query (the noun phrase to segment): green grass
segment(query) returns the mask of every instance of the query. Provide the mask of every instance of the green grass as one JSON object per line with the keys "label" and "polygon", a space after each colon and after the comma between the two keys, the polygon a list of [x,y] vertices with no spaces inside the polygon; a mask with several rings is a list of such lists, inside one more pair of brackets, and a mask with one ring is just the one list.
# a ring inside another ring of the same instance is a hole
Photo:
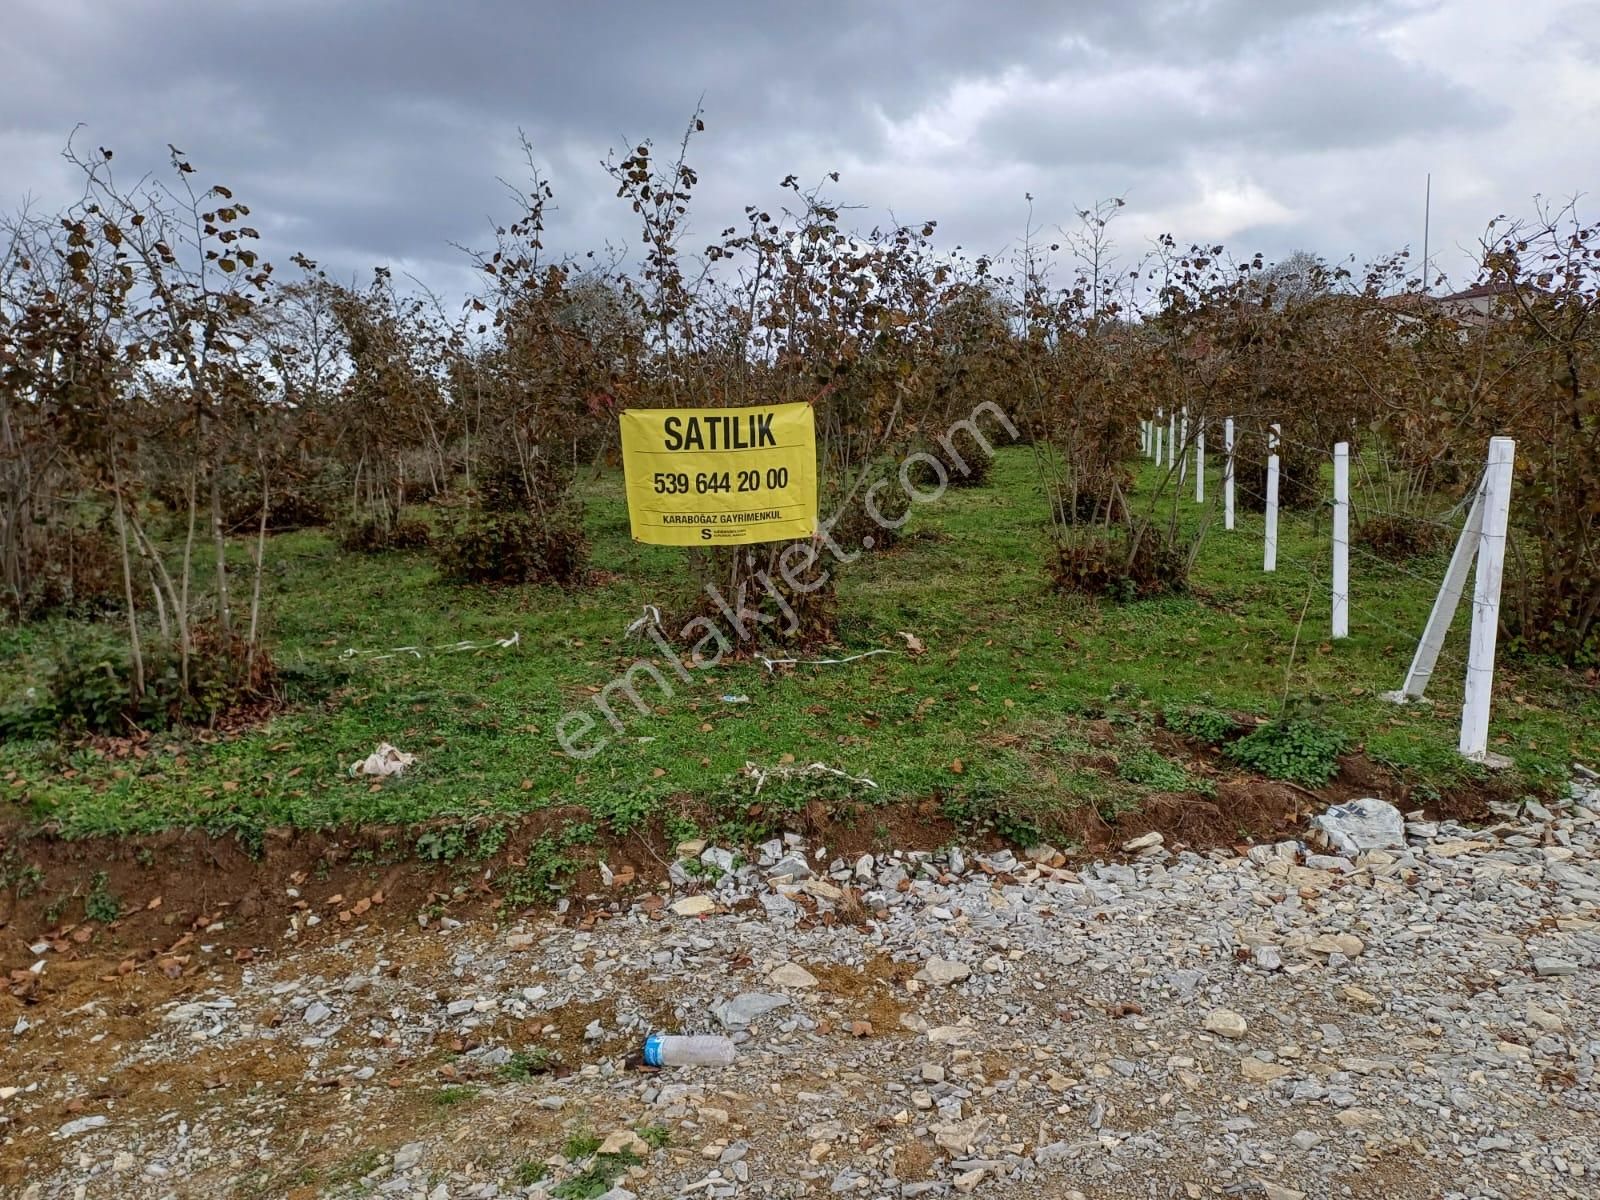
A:
{"label": "green grass", "polygon": [[435,1107],[448,1109],[470,1102],[478,1096],[480,1089],[469,1085],[450,1085],[435,1090],[429,1094],[430,1103]]}
{"label": "green grass", "polygon": [[586,1130],[572,1133],[564,1143],[561,1153],[569,1162],[575,1162],[593,1155],[597,1152],[602,1144],[602,1140],[591,1132]]}
{"label": "green grass", "polygon": [[555,1200],[595,1200],[609,1190],[629,1167],[639,1165],[643,1160],[634,1154],[626,1153],[612,1155],[598,1155],[588,1167],[557,1185],[549,1193]]}
{"label": "green grass", "polygon": [[510,1058],[499,1068],[502,1078],[515,1081],[526,1081],[536,1076],[550,1072],[560,1065],[560,1055],[550,1048],[535,1046],[513,1052]]}
{"label": "green grass", "polygon": [[121,900],[108,889],[106,872],[99,872],[94,877],[84,903],[85,916],[89,919],[104,924],[108,924],[116,920],[121,913],[122,907]]}
{"label": "green grass", "polygon": [[[1443,560],[1391,566],[1354,554],[1352,638],[1328,642],[1327,516],[1285,514],[1277,573],[1261,573],[1262,518],[1241,510],[1236,532],[1211,524],[1187,595],[1120,606],[1052,595],[1042,575],[1047,531],[1031,453],[1002,450],[989,487],[958,490],[915,510],[902,548],[862,558],[840,571],[840,651],[896,650],[856,662],[773,674],[748,661],[699,671],[668,700],[640,681],[655,711],[641,716],[621,702],[627,728],[587,762],[561,755],[554,729],[648,647],[623,635],[647,603],[683,612],[693,588],[682,551],[632,543],[617,474],[584,484],[594,563],[607,581],[585,590],[453,588],[423,555],[342,556],[321,531],[275,537],[265,595],[277,661],[338,686],[325,702],[295,706],[249,734],[203,740],[192,734],[157,736],[147,757],[117,759],[41,741],[0,744],[0,802],[24,822],[52,821],[71,837],[195,826],[257,840],[267,827],[444,821],[413,840],[418,854],[442,860],[482,853],[482,831],[528,810],[576,804],[591,814],[578,828],[626,832],[657,815],[684,829],[685,796],[724,824],[705,833],[758,833],[815,794],[872,805],[930,798],[977,823],[1010,823],[1018,836],[1046,827],[1051,808],[1092,802],[1104,811],[1137,804],[1142,783],[1082,768],[1081,723],[1108,714],[1133,736],[1160,712],[1188,707],[1276,717],[1286,697],[1317,696],[1322,719],[1428,788],[1446,789],[1475,770],[1455,755],[1468,608],[1463,605],[1432,684],[1433,706],[1391,707],[1377,695],[1398,685],[1432,600]],[[1562,779],[1570,761],[1600,759],[1600,700],[1571,673],[1507,661],[1498,674],[1491,737],[1530,785]],[[0,630],[0,696],[37,680],[41,654],[74,627],[58,624]],[[768,782],[756,817],[745,762],[774,767],[788,755],[873,779],[878,789],[815,778]],[[420,756],[407,776],[375,786],[346,772],[383,740]],[[576,851],[566,837],[542,846],[524,883],[530,897],[554,892]],[[519,646],[452,654],[431,648],[518,634]],[[921,638],[926,654],[905,654],[900,630]],[[425,648],[380,659],[370,654],[409,644]],[[1185,500],[1179,519],[1193,524],[1201,511]],[[1055,782],[1041,786],[1040,762],[1051,764]],[[1138,485],[1148,494],[1156,473],[1146,467]],[[723,693],[748,694],[749,704],[723,703]]]}
{"label": "green grass", "polygon": [[648,1125],[635,1130],[639,1137],[651,1148],[657,1150],[662,1149],[670,1144],[671,1136],[670,1131],[667,1127],[660,1125]]}

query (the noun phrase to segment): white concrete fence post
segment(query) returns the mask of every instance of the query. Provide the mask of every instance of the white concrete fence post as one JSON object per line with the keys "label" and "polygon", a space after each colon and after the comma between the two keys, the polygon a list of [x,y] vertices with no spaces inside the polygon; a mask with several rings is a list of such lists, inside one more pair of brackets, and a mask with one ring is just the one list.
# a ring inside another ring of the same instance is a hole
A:
{"label": "white concrete fence post", "polygon": [[1177,414],[1175,409],[1174,412],[1168,415],[1168,426],[1167,435],[1168,451],[1167,464],[1169,468],[1175,465],[1176,457]]}
{"label": "white concrete fence post", "polygon": [[1488,731],[1498,626],[1498,613],[1503,577],[1510,496],[1513,477],[1515,440],[1503,437],[1491,438],[1483,485],[1482,528],[1478,538],[1476,575],[1459,749],[1462,755],[1482,762],[1487,756]]}
{"label": "white concrete fence post", "polygon": [[1153,455],[1156,465],[1160,466],[1162,462],[1163,430],[1159,419],[1155,424],[1153,430]]}
{"label": "white concrete fence post", "polygon": [[1205,436],[1203,422],[1200,422],[1195,435],[1195,500],[1198,505],[1204,503],[1205,454]]}
{"label": "white concrete fence post", "polygon": [[1277,556],[1278,524],[1279,458],[1275,450],[1267,458],[1266,505],[1266,527],[1263,572],[1275,572]]}
{"label": "white concrete fence post", "polygon": [[1182,411],[1180,424],[1179,457],[1179,487],[1183,484],[1187,478],[1188,460],[1188,449],[1190,442],[1189,413],[1186,405]]}
{"label": "white concrete fence post", "polygon": [[1514,471],[1515,439],[1496,437],[1491,439],[1486,465],[1433,606],[1401,689],[1383,694],[1384,699],[1403,704],[1424,696],[1475,557],[1477,565],[1461,725],[1458,749],[1464,757],[1496,767],[1505,761],[1487,750],[1499,603],[1504,570],[1510,495]]}
{"label": "white concrete fence post", "polygon": [[1224,526],[1226,530],[1233,530],[1235,526],[1234,481],[1234,425],[1233,418],[1229,417],[1224,420],[1224,445],[1225,455],[1223,481],[1224,485]]}
{"label": "white concrete fence post", "polygon": [[1334,449],[1333,568],[1331,611],[1331,635],[1335,640],[1349,637],[1349,446],[1347,442],[1338,442]]}

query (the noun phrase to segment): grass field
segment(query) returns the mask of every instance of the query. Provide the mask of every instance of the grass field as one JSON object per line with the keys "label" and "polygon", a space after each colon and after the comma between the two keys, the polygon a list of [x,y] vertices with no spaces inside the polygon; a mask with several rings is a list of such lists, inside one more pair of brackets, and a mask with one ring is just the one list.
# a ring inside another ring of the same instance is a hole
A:
{"label": "grass field", "polygon": [[[632,543],[617,473],[585,484],[595,565],[607,581],[572,594],[554,588],[462,589],[441,583],[426,555],[342,556],[322,531],[279,536],[270,548],[269,608],[277,660],[338,678],[327,702],[288,709],[263,726],[230,736],[156,735],[143,756],[43,743],[0,745],[0,775],[13,817],[79,836],[190,826],[255,835],[267,827],[404,823],[579,805],[612,830],[625,831],[654,816],[682,830],[681,814],[711,808],[736,828],[754,793],[743,766],[820,761],[879,786],[813,778],[770,781],[762,794],[766,811],[798,806],[818,792],[850,793],[870,805],[936,799],[944,812],[1026,836],[1079,804],[1115,811],[1155,792],[1207,786],[1150,748],[1149,727],[1165,706],[1199,703],[1244,713],[1276,715],[1286,698],[1314,697],[1319,717],[1424,788],[1450,788],[1474,771],[1455,754],[1468,604],[1462,607],[1431,688],[1433,705],[1397,709],[1377,696],[1399,684],[1441,573],[1443,559],[1394,567],[1354,555],[1352,638],[1328,642],[1328,517],[1286,515],[1276,575],[1261,574],[1262,518],[1242,511],[1235,533],[1211,524],[1188,596],[1118,606],[1061,597],[1045,588],[1045,512],[1030,451],[1002,450],[989,487],[956,491],[917,509],[900,548],[863,557],[840,574],[840,654],[882,648],[895,653],[772,674],[749,661],[706,670],[647,715],[627,714],[627,733],[582,763],[560,753],[555,726],[649,647],[623,634],[647,603],[682,612],[694,586],[679,551]],[[1531,789],[1562,779],[1571,760],[1600,758],[1600,699],[1572,673],[1507,662],[1498,676],[1491,740]],[[75,636],[64,624],[0,632],[6,687],[21,686],[52,639]],[[376,785],[346,773],[381,740],[419,755],[406,777]],[[1111,755],[1091,754],[1084,726],[1104,716],[1118,733]],[[518,646],[466,654],[427,648],[517,633]],[[897,631],[915,634],[927,651],[912,657]],[[376,659],[368,653],[408,644],[424,650]]]}

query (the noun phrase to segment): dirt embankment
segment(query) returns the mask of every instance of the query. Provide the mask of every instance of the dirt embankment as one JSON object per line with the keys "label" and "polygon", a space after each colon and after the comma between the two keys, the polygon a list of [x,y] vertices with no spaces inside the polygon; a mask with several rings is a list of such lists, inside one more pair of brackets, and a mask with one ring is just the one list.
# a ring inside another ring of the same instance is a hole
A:
{"label": "dirt embankment", "polygon": [[[506,907],[502,878],[524,870],[542,837],[588,815],[581,810],[556,808],[527,814],[483,858],[467,852],[440,862],[417,857],[413,850],[428,827],[371,827],[342,831],[270,830],[255,854],[232,836],[215,837],[198,830],[173,830],[147,836],[69,840],[16,821],[0,825],[0,861],[7,877],[0,891],[0,956],[13,1004],[38,1003],[53,987],[27,970],[39,957],[31,948],[45,941],[55,950],[51,962],[90,961],[120,972],[161,968],[181,972],[197,943],[246,962],[293,927],[303,944],[334,937],[353,922],[390,928],[416,924],[419,912],[447,916]],[[1114,856],[1123,841],[1157,830],[1171,847],[1233,847],[1296,836],[1308,815],[1357,796],[1380,795],[1406,807],[1409,792],[1392,773],[1357,754],[1343,758],[1339,777],[1318,791],[1233,773],[1209,748],[1157,730],[1158,748],[1214,778],[1215,795],[1157,795],[1108,824],[1089,805],[1075,811],[1061,838],[1068,859]],[[954,826],[934,800],[849,811],[813,804],[793,818],[796,829],[843,858],[886,848],[931,849],[951,844],[998,845],[996,839]],[[606,836],[567,851],[578,867],[564,883],[574,919],[613,908],[664,883],[674,851],[658,822],[623,836]],[[1489,802],[1507,798],[1491,782],[1418,805],[1429,815],[1471,822],[1490,819]]]}

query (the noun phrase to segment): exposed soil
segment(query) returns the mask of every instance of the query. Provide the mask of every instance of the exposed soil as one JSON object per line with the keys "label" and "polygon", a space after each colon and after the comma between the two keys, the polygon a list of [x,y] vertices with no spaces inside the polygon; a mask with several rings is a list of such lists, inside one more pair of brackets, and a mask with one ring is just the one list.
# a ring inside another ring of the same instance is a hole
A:
{"label": "exposed soil", "polygon": [[[235,837],[178,829],[148,836],[68,840],[15,823],[0,830],[0,862],[29,868],[29,877],[0,890],[0,968],[10,971],[10,1000],[33,1005],[61,987],[65,974],[58,966],[44,983],[25,969],[38,958],[28,947],[45,940],[57,949],[53,963],[94,962],[101,974],[166,973],[180,979],[196,943],[247,963],[298,914],[302,945],[337,938],[354,923],[390,928],[414,925],[421,911],[460,916],[505,906],[494,881],[522,866],[537,839],[587,815],[583,809],[555,808],[523,815],[493,856],[431,863],[408,854],[423,828],[373,827],[328,833],[272,829],[254,857]],[[1377,793],[1406,808],[1411,798],[1401,779],[1358,754],[1344,757],[1338,778],[1319,791],[1238,774],[1214,749],[1156,730],[1157,748],[1215,782],[1215,795],[1160,794],[1108,823],[1086,805],[1072,814],[1062,837],[1082,857],[1114,857],[1121,842],[1151,831],[1163,832],[1169,847],[1231,847],[1294,836],[1307,816],[1333,803]],[[930,849],[959,842],[981,849],[999,840],[961,830],[931,800],[845,812],[814,803],[794,822],[807,837],[846,858],[891,847]],[[630,896],[660,888],[674,852],[658,822],[623,837],[603,835],[591,846],[578,848],[586,863],[570,882],[572,920],[599,920]],[[1507,798],[1492,781],[1420,805],[1428,815],[1478,823],[1490,819],[1489,802]],[[85,907],[100,875],[99,891],[120,903],[121,914],[112,922],[88,920]],[[597,863],[604,862],[627,882],[605,889]]]}

